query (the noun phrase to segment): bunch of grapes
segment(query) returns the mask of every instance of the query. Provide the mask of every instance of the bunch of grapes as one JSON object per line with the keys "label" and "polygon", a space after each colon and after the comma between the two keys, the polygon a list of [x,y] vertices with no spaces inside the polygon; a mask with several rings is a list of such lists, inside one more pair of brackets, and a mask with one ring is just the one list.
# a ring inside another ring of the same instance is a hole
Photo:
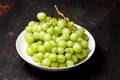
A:
{"label": "bunch of grapes", "polygon": [[90,51],[88,45],[89,44],[88,42],[89,38],[88,37],[86,33],[85,35],[85,29],[82,27],[77,28],[74,23],[75,22],[70,21],[69,18],[64,17],[64,18],[59,16],[59,17],[52,18],[52,17],[45,15],[47,14],[43,12],[39,12],[37,15],[37,17],[38,21],[30,21],[26,27],[25,28],[25,39],[27,43],[27,47],[26,52],[28,55],[32,57],[33,61],[40,63],[42,66],[54,68],[67,67],[74,65],[85,59],[89,52]]}

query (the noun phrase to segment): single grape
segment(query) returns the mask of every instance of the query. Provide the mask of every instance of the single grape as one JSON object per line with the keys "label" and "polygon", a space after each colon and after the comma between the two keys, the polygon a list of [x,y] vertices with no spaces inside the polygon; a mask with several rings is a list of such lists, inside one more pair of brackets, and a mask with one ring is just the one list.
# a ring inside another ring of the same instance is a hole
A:
{"label": "single grape", "polygon": [[39,12],[37,15],[38,20],[42,21],[45,20],[46,16],[46,13],[42,12]]}
{"label": "single grape", "polygon": [[26,32],[31,33],[32,31],[31,27],[27,26],[25,29]]}
{"label": "single grape", "polygon": [[88,46],[88,42],[86,40],[82,40],[81,43],[81,44],[83,48],[87,48]]}
{"label": "single grape", "polygon": [[39,39],[39,33],[37,32],[33,32],[33,38],[35,39]]}
{"label": "single grape", "polygon": [[52,48],[52,53],[57,53],[58,51],[59,50],[55,47]]}
{"label": "single grape", "polygon": [[67,59],[71,59],[71,54],[69,53],[65,53],[66,60]]}
{"label": "single grape", "polygon": [[78,43],[74,43],[73,48],[74,51],[77,52],[81,52],[82,50],[82,48],[80,44]]}
{"label": "single grape", "polygon": [[66,25],[66,20],[62,19],[61,19],[59,20],[58,21],[57,26],[61,28],[62,30],[65,26],[66,28],[67,23]]}
{"label": "single grape", "polygon": [[59,47],[57,50],[59,54],[63,54],[64,52],[64,48],[63,47]]}
{"label": "single grape", "polygon": [[70,36],[70,40],[73,41],[77,41],[78,38],[77,33],[72,33]]}
{"label": "single grape", "polygon": [[69,40],[70,37],[69,34],[63,34],[61,37],[62,39],[66,41]]}
{"label": "single grape", "polygon": [[54,40],[50,40],[51,45],[52,47],[56,47],[57,45],[57,44]]}
{"label": "single grape", "polygon": [[46,33],[43,31],[42,30],[39,34],[39,39],[42,40],[43,40],[44,36]]}
{"label": "single grape", "polygon": [[65,43],[67,43],[67,47],[72,47],[74,43],[72,43],[74,42],[70,40]]}
{"label": "single grape", "polygon": [[31,47],[33,51],[34,52],[38,52],[38,47],[40,46],[36,43],[32,43],[31,46]]}
{"label": "single grape", "polygon": [[30,43],[34,42],[34,39],[32,33],[26,33],[25,35],[25,39],[27,42],[27,43],[31,44]]}
{"label": "single grape", "polygon": [[59,68],[61,68],[66,67],[66,63],[59,63]]}
{"label": "single grape", "polygon": [[61,34],[62,30],[61,32],[62,29],[60,27],[56,26],[54,28],[55,34]]}
{"label": "single grape", "polygon": [[30,27],[34,25],[35,21],[30,21],[28,24],[29,28]]}
{"label": "single grape", "polygon": [[63,40],[62,40],[58,42],[58,47],[60,47],[65,48],[67,45],[65,41]]}
{"label": "single grape", "polygon": [[42,66],[49,67],[50,67],[51,63],[51,61],[47,58],[46,58],[42,60]]}
{"label": "single grape", "polygon": [[49,58],[50,52],[45,52],[44,57],[45,58]]}
{"label": "single grape", "polygon": [[56,61],[57,59],[57,55],[55,53],[51,53],[49,56],[49,60],[52,61]]}
{"label": "single grape", "polygon": [[50,43],[51,42],[46,41],[45,43],[44,41],[44,47],[46,51],[50,51],[52,48],[52,47]]}
{"label": "single grape", "polygon": [[74,64],[73,60],[66,60],[66,63],[67,67],[73,66]]}
{"label": "single grape", "polygon": [[46,33],[43,38],[45,42],[46,41],[50,41],[52,38],[50,34]]}
{"label": "single grape", "polygon": [[36,53],[38,54],[33,55],[32,59],[34,60],[32,61],[39,62],[41,63],[44,58],[44,57],[43,53]]}
{"label": "single grape", "polygon": [[47,33],[52,34],[54,33],[54,29],[55,28],[51,27],[47,29]]}
{"label": "single grape", "polygon": [[42,45],[38,47],[38,51],[42,53],[45,53],[45,47]]}
{"label": "single grape", "polygon": [[37,27],[37,32],[38,32],[42,31],[42,27],[43,26],[39,25]]}
{"label": "single grape", "polygon": [[47,23],[43,23],[41,28],[42,28],[43,31],[47,31],[48,27],[49,29],[49,24]]}
{"label": "single grape", "polygon": [[78,59],[76,55],[72,55],[72,59],[74,63],[77,63],[78,61]]}
{"label": "single grape", "polygon": [[33,56],[35,54],[31,47],[27,47],[26,52],[29,56]]}
{"label": "single grape", "polygon": [[52,62],[51,65],[52,68],[58,68],[59,63],[57,62]]}
{"label": "single grape", "polygon": [[65,56],[61,54],[59,54],[58,57],[58,59],[57,59],[59,63],[64,63],[65,61]]}
{"label": "single grape", "polygon": [[70,32],[71,32],[69,28],[63,28],[62,33],[63,34],[70,34]]}

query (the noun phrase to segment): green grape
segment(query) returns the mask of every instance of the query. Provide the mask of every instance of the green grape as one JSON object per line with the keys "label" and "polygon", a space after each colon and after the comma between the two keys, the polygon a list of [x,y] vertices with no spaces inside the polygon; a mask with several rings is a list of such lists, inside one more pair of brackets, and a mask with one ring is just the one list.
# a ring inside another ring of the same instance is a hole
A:
{"label": "green grape", "polygon": [[84,40],[88,41],[89,39],[88,35],[87,34],[83,34],[83,36],[82,36]]}
{"label": "green grape", "polygon": [[38,24],[34,24],[31,28],[32,28],[32,32],[37,32],[37,30]]}
{"label": "green grape", "polygon": [[56,26],[54,28],[55,34],[61,34],[62,30],[61,32],[62,29],[60,27]]}
{"label": "green grape", "polygon": [[38,47],[40,46],[36,43],[32,43],[31,46],[31,47],[33,51],[34,52],[38,52]]}
{"label": "green grape", "polygon": [[43,38],[45,42],[46,41],[50,41],[52,38],[50,34],[46,33]]}
{"label": "green grape", "polygon": [[52,36],[53,41],[54,40],[56,40],[58,35],[54,34]]}
{"label": "green grape", "polygon": [[80,42],[84,39],[80,37],[78,37],[77,41]]}
{"label": "green grape", "polygon": [[63,40],[62,39],[61,37],[57,37],[55,41],[58,43]]}
{"label": "green grape", "polygon": [[38,51],[42,53],[45,53],[45,47],[42,45],[38,47]]}
{"label": "green grape", "polygon": [[58,47],[60,47],[65,48],[67,45],[65,41],[63,40],[62,40],[58,42]]}
{"label": "green grape", "polygon": [[48,27],[49,29],[49,24],[47,23],[43,23],[42,25],[42,29],[43,31],[47,31]]}
{"label": "green grape", "polygon": [[64,48],[63,47],[59,47],[57,51],[58,51],[59,54],[63,54],[64,52]]}
{"label": "green grape", "polygon": [[39,40],[38,42],[37,40],[37,43],[40,47],[43,43],[43,42]]}
{"label": "green grape", "polygon": [[73,41],[77,41],[78,38],[77,33],[72,33],[70,36],[70,40]]}
{"label": "green grape", "polygon": [[72,43],[74,42],[70,40],[65,43],[67,43],[67,47],[72,47],[74,43]]}
{"label": "green grape", "polygon": [[67,67],[66,66],[66,64],[64,63],[59,63],[59,68]]}
{"label": "green grape", "polygon": [[73,49],[75,52],[81,52],[82,50],[82,48],[80,44],[76,42],[75,44],[74,42]]}
{"label": "green grape", "polygon": [[55,18],[53,22],[52,23],[53,28],[54,27],[57,26],[57,20]]}
{"label": "green grape", "polygon": [[32,31],[31,27],[27,26],[25,29],[26,32],[31,33]]}
{"label": "green grape", "polygon": [[58,54],[58,59],[57,59],[59,63],[64,63],[65,61],[65,56],[61,54]]}
{"label": "green grape", "polygon": [[37,32],[33,32],[33,38],[35,39],[39,39],[39,33]]}
{"label": "green grape", "polygon": [[26,33],[25,36],[25,40],[29,43],[35,42],[34,41],[34,39],[32,33]]}
{"label": "green grape", "polygon": [[43,26],[39,25],[37,27],[37,32],[38,32],[42,31],[42,27]]}
{"label": "green grape", "polygon": [[32,59],[34,60],[32,61],[39,62],[43,62],[41,61],[45,58],[44,57],[43,53],[38,53],[34,55],[33,55]]}
{"label": "green grape", "polygon": [[85,33],[85,29],[81,27],[80,26],[76,32],[79,37],[80,37]]}
{"label": "green grape", "polygon": [[39,34],[39,39],[42,40],[43,40],[44,36],[46,33],[43,31],[42,30]]}
{"label": "green grape", "polygon": [[26,52],[29,56],[33,56],[35,54],[31,47],[27,47]]}
{"label": "green grape", "polygon": [[63,34],[61,37],[62,39],[66,41],[69,40],[69,34]]}
{"label": "green grape", "polygon": [[51,65],[52,68],[58,68],[58,62],[52,62]]}
{"label": "green grape", "polygon": [[77,63],[78,61],[78,59],[76,55],[72,55],[72,59],[74,63]]}
{"label": "green grape", "polygon": [[28,24],[29,28],[30,27],[34,25],[35,21],[30,21]]}
{"label": "green grape", "polygon": [[69,53],[65,53],[66,60],[67,59],[71,59],[71,54]]}
{"label": "green grape", "polygon": [[62,33],[63,34],[70,34],[70,32],[71,32],[69,28],[63,28]]}
{"label": "green grape", "polygon": [[72,28],[74,26],[74,22],[69,22],[68,25],[69,28]]}
{"label": "green grape", "polygon": [[38,20],[42,21],[45,20],[46,16],[46,13],[42,12],[39,12],[37,15]]}
{"label": "green grape", "polygon": [[50,41],[52,47],[56,47],[57,45],[57,43],[53,40]]}
{"label": "green grape", "polygon": [[55,28],[51,27],[47,29],[47,33],[52,34],[54,33],[54,29]]}
{"label": "green grape", "polygon": [[67,23],[66,25],[66,20],[62,19],[61,19],[59,20],[58,21],[57,26],[61,28],[62,30],[65,26],[66,28]]}
{"label": "green grape", "polygon": [[52,50],[53,53],[57,53],[58,51],[59,50],[55,47],[53,47]]}
{"label": "green grape", "polygon": [[82,52],[78,53],[75,53],[76,56],[80,59],[82,59],[86,57],[86,54]]}
{"label": "green grape", "polygon": [[49,58],[50,52],[45,52],[44,57],[45,58]]}
{"label": "green grape", "polygon": [[44,58],[42,61],[42,66],[49,67],[50,67],[51,63],[51,62],[48,58]]}
{"label": "green grape", "polygon": [[82,40],[81,42],[81,46],[84,48],[87,48],[88,46],[88,42],[86,40]]}
{"label": "green grape", "polygon": [[66,60],[66,63],[67,67],[73,66],[74,64],[73,60]]}
{"label": "green grape", "polygon": [[45,43],[44,41],[44,47],[46,51],[50,51],[52,48],[52,47],[50,43],[51,42],[46,41]]}
{"label": "green grape", "polygon": [[55,53],[51,53],[49,56],[49,60],[52,61],[56,61],[57,59],[57,55]]}

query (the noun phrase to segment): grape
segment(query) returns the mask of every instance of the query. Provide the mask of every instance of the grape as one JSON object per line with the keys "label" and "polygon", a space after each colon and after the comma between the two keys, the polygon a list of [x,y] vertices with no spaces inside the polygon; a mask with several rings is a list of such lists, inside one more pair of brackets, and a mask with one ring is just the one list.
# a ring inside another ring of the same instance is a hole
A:
{"label": "grape", "polygon": [[43,21],[46,17],[46,13],[42,12],[39,12],[37,15],[38,20]]}
{"label": "grape", "polygon": [[45,53],[45,47],[42,45],[38,47],[38,51],[42,53]]}
{"label": "grape", "polygon": [[49,25],[48,23],[43,23],[42,26],[42,30],[45,31],[48,29]]}
{"label": "grape", "polygon": [[39,33],[37,32],[33,32],[33,38],[35,39],[39,39]]}
{"label": "grape", "polygon": [[73,50],[76,52],[81,52],[82,50],[82,48],[80,44],[79,43],[75,43],[73,46]]}
{"label": "grape", "polygon": [[52,68],[57,68],[59,63],[57,62],[52,62],[51,65]]}
{"label": "grape", "polygon": [[62,30],[62,34],[70,34],[70,29],[69,28],[65,28]]}
{"label": "grape", "polygon": [[59,63],[63,63],[65,60],[65,56],[63,54],[59,54],[58,57],[58,59],[57,59]]}
{"label": "grape", "polygon": [[77,41],[78,38],[77,33],[72,33],[70,36],[70,40],[75,41]]}
{"label": "grape", "polygon": [[87,48],[88,46],[88,42],[86,40],[82,40],[81,43],[81,44],[83,48]]}
{"label": "grape", "polygon": [[33,57],[33,61],[39,62],[43,62],[41,61],[45,58],[44,57],[43,53],[38,53],[34,55],[33,55],[32,59]]}
{"label": "grape", "polygon": [[78,61],[78,59],[76,55],[72,55],[72,59],[74,63],[77,63]]}
{"label": "grape", "polygon": [[78,63],[85,59],[90,51],[89,46],[89,41],[88,43],[89,38],[87,34],[86,35],[85,30],[83,27],[79,27],[77,28],[74,23],[75,22],[70,21],[70,19],[66,17],[62,17],[64,18],[57,16],[59,17],[53,18],[52,17],[45,15],[47,14],[43,12],[39,12],[37,15],[38,22],[32,21],[31,21],[26,25],[25,29],[25,33],[24,37],[27,43],[26,53],[33,59],[33,61],[41,64],[41,66],[49,67],[54,68],[59,68],[73,66],[73,65]]}
{"label": "grape", "polygon": [[64,40],[62,40],[58,42],[58,47],[60,47],[65,48],[67,44],[66,43]]}
{"label": "grape", "polygon": [[71,60],[66,60],[66,63],[67,67],[75,65],[73,64],[75,63]]}
{"label": "grape", "polygon": [[50,41],[52,38],[50,34],[46,33],[43,38],[45,42],[46,41]]}
{"label": "grape", "polygon": [[57,53],[63,54],[64,52],[64,48],[63,47],[59,47],[57,51],[59,52]]}
{"label": "grape", "polygon": [[49,60],[52,61],[56,61],[57,59],[57,55],[54,53],[53,53],[49,55]]}
{"label": "grape", "polygon": [[30,56],[31,56],[35,54],[31,47],[29,47],[26,49],[26,53]]}
{"label": "grape", "polygon": [[65,26],[66,28],[66,21],[63,19],[59,19],[61,20],[58,20],[57,26],[61,28],[62,30]]}
{"label": "grape", "polygon": [[44,57],[45,58],[49,58],[50,52],[45,52]]}
{"label": "grape", "polygon": [[67,45],[68,47],[72,47],[74,43],[72,42],[74,41],[69,40],[68,42],[67,40]]}
{"label": "grape", "polygon": [[42,66],[49,67],[51,65],[51,61],[47,58],[46,58],[42,60]]}
{"label": "grape", "polygon": [[66,59],[71,59],[71,54],[70,53],[66,53],[65,55]]}
{"label": "grape", "polygon": [[38,52],[38,47],[40,46],[36,43],[32,43],[31,46],[31,47],[33,51],[34,52]]}
{"label": "grape", "polygon": [[45,43],[44,41],[44,47],[46,51],[50,51],[52,47],[50,43],[51,42],[46,41]]}

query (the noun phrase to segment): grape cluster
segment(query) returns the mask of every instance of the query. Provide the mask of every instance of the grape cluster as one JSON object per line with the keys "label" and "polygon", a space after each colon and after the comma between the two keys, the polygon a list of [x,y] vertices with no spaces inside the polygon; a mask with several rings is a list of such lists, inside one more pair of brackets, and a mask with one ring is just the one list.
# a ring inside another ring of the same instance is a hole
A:
{"label": "grape cluster", "polygon": [[27,47],[26,51],[27,55],[31,56],[33,60],[34,61],[40,63],[42,66],[54,68],[67,67],[74,65],[78,63],[84,59],[85,59],[89,52],[90,51],[88,45],[89,44],[88,41],[89,39],[87,34],[85,34],[85,29],[82,27],[77,28],[74,23],[75,22],[70,21],[69,18],[63,18],[59,17],[53,18],[49,16],[45,15],[47,14],[43,12],[39,12],[37,15],[37,17],[38,21],[30,21],[26,27],[25,28],[25,39],[27,43]]}

